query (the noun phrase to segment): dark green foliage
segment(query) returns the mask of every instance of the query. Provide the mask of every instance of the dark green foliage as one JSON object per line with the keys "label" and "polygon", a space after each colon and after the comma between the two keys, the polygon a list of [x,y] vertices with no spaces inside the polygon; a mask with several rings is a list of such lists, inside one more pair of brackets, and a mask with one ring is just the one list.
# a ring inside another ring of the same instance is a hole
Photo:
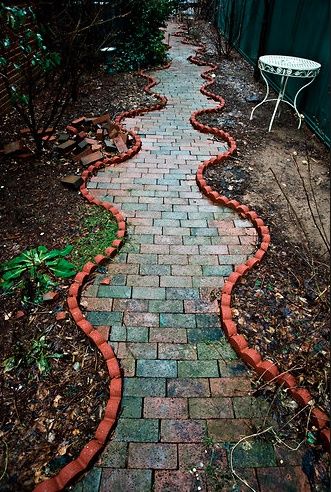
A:
{"label": "dark green foliage", "polygon": [[166,58],[167,48],[163,42],[163,34],[160,28],[165,26],[165,22],[174,8],[175,3],[167,0],[135,0],[129,16],[118,25],[118,33],[116,37],[115,42],[117,49],[117,59],[114,65],[118,71],[133,70],[146,67],[159,65],[165,62]]}
{"label": "dark green foliage", "polygon": [[30,302],[38,303],[42,301],[42,295],[51,287],[55,285],[55,278],[69,278],[77,272],[74,266],[64,258],[72,251],[72,246],[69,245],[62,250],[54,249],[49,252],[45,246],[40,246],[24,252],[10,260],[0,266],[1,278],[0,288],[6,293],[9,293],[16,289],[22,289],[22,299],[23,303]]}

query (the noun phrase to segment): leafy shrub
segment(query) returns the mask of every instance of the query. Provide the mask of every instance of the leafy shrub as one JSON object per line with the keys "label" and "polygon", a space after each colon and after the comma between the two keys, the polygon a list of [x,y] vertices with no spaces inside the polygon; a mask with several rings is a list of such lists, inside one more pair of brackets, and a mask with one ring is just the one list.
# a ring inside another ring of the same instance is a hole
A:
{"label": "leafy shrub", "polygon": [[174,2],[166,0],[135,0],[130,17],[121,25],[120,34],[116,39],[117,49],[117,59],[114,66],[117,71],[134,70],[146,67],[159,65],[165,62],[166,58],[167,47],[163,43],[163,34],[159,29],[165,26],[165,22],[172,11],[174,6]]}
{"label": "leafy shrub", "polygon": [[1,280],[0,287],[6,293],[10,293],[17,289],[22,289],[22,299],[23,303],[31,302],[38,303],[42,301],[42,295],[48,290],[56,284],[54,280],[56,277],[61,278],[69,278],[77,272],[75,266],[64,258],[70,253],[73,247],[69,245],[62,250],[54,249],[49,252],[45,246],[39,246],[30,250],[26,251],[6,262],[0,266]]}

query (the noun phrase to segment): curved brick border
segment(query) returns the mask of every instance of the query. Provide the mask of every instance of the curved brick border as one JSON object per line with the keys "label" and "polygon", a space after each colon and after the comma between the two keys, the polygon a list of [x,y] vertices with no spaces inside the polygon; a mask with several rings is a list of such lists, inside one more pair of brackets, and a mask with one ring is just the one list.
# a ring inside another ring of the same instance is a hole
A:
{"label": "curved brick border", "polygon": [[[83,287],[93,272],[110,258],[114,257],[122,246],[126,232],[126,224],[125,219],[119,210],[109,202],[103,202],[92,195],[87,188],[87,184],[91,176],[95,175],[99,169],[108,166],[114,166],[129,159],[139,152],[142,146],[141,139],[135,132],[129,131],[136,143],[128,151],[110,158],[106,158],[91,165],[81,174],[83,182],[80,188],[81,195],[91,203],[102,207],[112,213],[118,224],[118,229],[115,239],[110,246],[105,249],[104,254],[97,255],[94,260],[86,263],[80,272],[76,274],[74,280],[69,289],[67,302],[70,313],[76,324],[95,344],[102,354],[106,362],[110,379],[109,390],[110,396],[105,409],[103,417],[97,428],[93,439],[85,445],[77,458],[62,468],[57,475],[40,483],[35,487],[33,492],[61,492],[73,479],[86,470],[91,462],[102,449],[116,421],[122,395],[122,379],[119,364],[112,348],[103,337],[84,316],[79,306],[80,295]],[[167,97],[157,94],[153,94],[159,102],[149,107],[123,112],[116,117],[115,121],[118,125],[125,118],[133,117],[143,113],[163,109],[167,103]],[[144,89],[148,94],[152,94],[151,88],[157,84],[157,80],[141,71],[139,75],[143,76],[148,82]],[[171,62],[163,67],[157,68],[157,70],[168,68]]]}
{"label": "curved brick border", "polygon": [[[231,345],[241,359],[258,373],[260,377],[266,381],[274,381],[284,386],[297,403],[303,406],[311,405],[313,398],[309,391],[299,386],[298,380],[289,372],[281,372],[275,363],[267,359],[263,359],[258,351],[250,347],[245,337],[240,334],[236,324],[233,320],[231,307],[232,291],[236,284],[247,272],[260,263],[267,251],[270,243],[270,234],[269,230],[257,213],[248,207],[213,190],[207,183],[203,176],[204,170],[208,167],[225,160],[236,151],[236,142],[229,134],[220,129],[202,124],[196,119],[199,115],[219,112],[223,107],[225,103],[224,99],[207,89],[215,82],[211,74],[219,65],[205,63],[195,56],[190,56],[187,60],[197,65],[210,67],[200,75],[208,81],[202,85],[199,92],[220,103],[215,108],[199,110],[192,113],[190,120],[193,127],[200,132],[212,134],[225,140],[228,144],[228,150],[203,162],[199,167],[196,176],[197,185],[204,194],[211,200],[220,205],[229,207],[245,218],[252,222],[258,233],[260,240],[259,248],[252,257],[242,264],[236,266],[235,270],[228,278],[222,290],[220,302],[221,320],[222,326]],[[318,430],[320,440],[324,448],[330,450],[330,438],[329,419],[326,413],[312,405],[311,418],[312,423]],[[195,55],[202,55],[205,50],[204,45],[199,45]],[[192,44],[184,38],[183,44]],[[184,34],[179,32],[175,36],[179,37]]]}

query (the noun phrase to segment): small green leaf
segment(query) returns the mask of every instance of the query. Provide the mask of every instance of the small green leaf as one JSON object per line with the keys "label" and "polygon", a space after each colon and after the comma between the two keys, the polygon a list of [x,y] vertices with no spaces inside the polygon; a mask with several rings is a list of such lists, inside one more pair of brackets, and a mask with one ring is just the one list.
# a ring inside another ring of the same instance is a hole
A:
{"label": "small green leaf", "polygon": [[13,369],[18,365],[16,360],[15,356],[11,356],[3,361],[4,373],[9,372]]}

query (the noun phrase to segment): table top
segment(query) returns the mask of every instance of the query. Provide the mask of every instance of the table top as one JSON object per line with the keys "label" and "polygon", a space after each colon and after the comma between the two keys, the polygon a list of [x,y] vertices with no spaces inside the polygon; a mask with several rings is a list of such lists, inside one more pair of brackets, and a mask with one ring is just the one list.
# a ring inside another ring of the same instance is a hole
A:
{"label": "table top", "polygon": [[321,67],[320,63],[313,61],[308,59],[290,56],[280,55],[264,55],[259,58],[258,64],[260,69],[270,73],[289,76],[294,77],[314,77],[318,74]]}

